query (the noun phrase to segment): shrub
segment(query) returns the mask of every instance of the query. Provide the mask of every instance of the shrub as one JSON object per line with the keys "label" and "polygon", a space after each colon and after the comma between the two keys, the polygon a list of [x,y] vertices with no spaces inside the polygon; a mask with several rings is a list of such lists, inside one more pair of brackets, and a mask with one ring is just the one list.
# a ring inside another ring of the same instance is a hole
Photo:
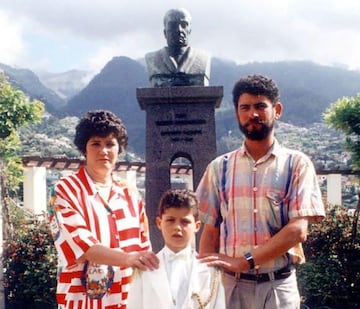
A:
{"label": "shrub", "polygon": [[56,308],[56,275],[57,261],[55,249],[46,220],[42,220],[34,215],[25,213],[21,210],[13,206],[10,211],[11,227],[12,232],[10,239],[4,241],[3,256],[4,278],[4,284],[6,304],[6,308]]}
{"label": "shrub", "polygon": [[332,308],[360,308],[360,250],[359,235],[352,244],[352,217],[347,214],[347,208],[340,206],[336,206],[329,210],[324,221],[318,224],[315,224],[310,227],[310,232],[307,240],[304,244],[304,250],[308,262],[298,267],[298,274],[299,288],[306,304],[313,308],[320,308],[320,306],[328,306]]}

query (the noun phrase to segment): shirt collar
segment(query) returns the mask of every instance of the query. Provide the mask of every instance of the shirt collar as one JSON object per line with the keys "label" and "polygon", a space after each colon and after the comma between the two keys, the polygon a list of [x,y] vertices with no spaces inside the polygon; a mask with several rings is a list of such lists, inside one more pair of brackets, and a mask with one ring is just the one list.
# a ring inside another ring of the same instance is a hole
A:
{"label": "shirt collar", "polygon": [[[83,168],[84,173],[86,177],[88,183],[91,189],[92,193],[89,195],[95,195],[99,190],[90,176],[87,172],[85,168]],[[112,174],[112,186],[114,183],[114,177]]]}
{"label": "shirt collar", "polygon": [[189,259],[191,256],[193,250],[192,249],[190,245],[188,246],[182,250],[176,253],[174,252],[166,246],[164,248],[164,254],[166,261],[170,262],[176,259]]}
{"label": "shirt collar", "polygon": [[[271,155],[278,156],[279,156],[280,153],[282,148],[277,139],[275,138],[274,137],[274,142],[273,144],[268,151],[260,160],[264,160],[266,158],[270,157]],[[240,155],[244,156],[245,155],[246,155],[251,158],[251,156],[248,152],[244,141],[240,150]]]}

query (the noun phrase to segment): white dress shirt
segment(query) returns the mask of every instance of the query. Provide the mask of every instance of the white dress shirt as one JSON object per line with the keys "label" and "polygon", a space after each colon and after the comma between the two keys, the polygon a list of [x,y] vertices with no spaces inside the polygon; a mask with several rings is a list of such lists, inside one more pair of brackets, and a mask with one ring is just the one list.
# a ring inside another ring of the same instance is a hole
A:
{"label": "white dress shirt", "polygon": [[189,246],[179,252],[175,253],[167,247],[165,245],[164,252],[163,250],[167,274],[171,290],[173,303],[176,308],[182,308],[187,296],[189,285],[192,263],[192,250],[191,246]]}

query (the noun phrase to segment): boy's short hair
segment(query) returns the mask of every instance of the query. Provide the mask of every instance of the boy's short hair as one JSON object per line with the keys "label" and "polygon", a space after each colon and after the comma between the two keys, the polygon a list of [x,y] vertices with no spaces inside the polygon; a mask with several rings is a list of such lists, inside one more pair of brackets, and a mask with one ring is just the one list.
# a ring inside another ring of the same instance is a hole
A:
{"label": "boy's short hair", "polygon": [[167,209],[172,208],[184,208],[191,209],[194,217],[197,222],[198,218],[198,201],[196,196],[194,192],[187,189],[169,189],[163,193],[160,199],[158,212],[160,217],[164,214]]}

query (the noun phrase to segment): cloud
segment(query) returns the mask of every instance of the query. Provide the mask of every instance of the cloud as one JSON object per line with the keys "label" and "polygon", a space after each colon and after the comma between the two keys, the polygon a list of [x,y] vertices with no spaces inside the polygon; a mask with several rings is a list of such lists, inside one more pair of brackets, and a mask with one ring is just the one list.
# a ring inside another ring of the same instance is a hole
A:
{"label": "cloud", "polygon": [[[136,59],[144,56],[146,52],[161,48],[165,44],[162,21],[165,12],[171,8],[183,7],[189,10],[193,18],[193,31],[190,39],[193,46],[207,50],[214,56],[228,59],[241,63],[256,61],[309,60],[323,64],[342,64],[354,68],[360,68],[360,2],[356,0],[302,0],[279,0],[275,1],[261,0],[246,1],[232,0],[181,0],[155,0],[151,1],[135,0],[66,0],[50,2],[46,0],[27,1],[21,0],[2,0],[2,11],[13,16],[5,23],[14,34],[5,38],[7,54],[0,50],[0,61],[17,61],[24,63],[30,60],[29,64],[46,63],[60,70],[89,66],[93,70],[98,70],[113,57],[123,55]],[[35,43],[34,36],[45,38],[42,44],[40,39]],[[10,30],[0,27],[0,35]],[[61,46],[67,46],[68,51],[61,52]]]}
{"label": "cloud", "polygon": [[0,53],[0,62],[11,65],[16,64],[19,59],[25,55],[25,46],[22,37],[22,24],[12,23],[12,18],[4,12],[0,10],[0,40],[1,44]]}
{"label": "cloud", "polygon": [[117,36],[110,42],[98,48],[95,54],[91,55],[91,56],[87,63],[90,71],[94,72],[98,72],[109,60],[115,56],[126,56],[133,59],[139,59],[143,58],[146,53],[150,50],[159,48],[159,45],[153,44],[153,40],[150,39],[152,38],[144,33],[144,32],[141,31],[137,32],[133,32],[125,33],[121,35]]}

